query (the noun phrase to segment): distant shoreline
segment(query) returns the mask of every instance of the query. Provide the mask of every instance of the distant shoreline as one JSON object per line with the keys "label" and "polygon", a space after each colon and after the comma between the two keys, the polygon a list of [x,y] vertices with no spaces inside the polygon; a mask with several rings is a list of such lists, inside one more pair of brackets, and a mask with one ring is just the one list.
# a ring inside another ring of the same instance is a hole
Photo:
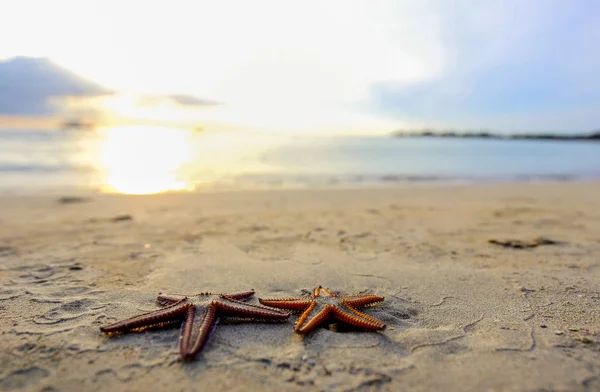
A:
{"label": "distant shoreline", "polygon": [[451,131],[449,132],[443,132],[426,130],[424,131],[396,131],[390,136],[401,138],[429,137],[432,138],[459,138],[482,139],[524,140],[545,140],[568,141],[600,141],[600,131],[587,134],[575,134],[571,135],[555,134],[507,134],[507,135],[488,132],[463,132],[465,133]]}

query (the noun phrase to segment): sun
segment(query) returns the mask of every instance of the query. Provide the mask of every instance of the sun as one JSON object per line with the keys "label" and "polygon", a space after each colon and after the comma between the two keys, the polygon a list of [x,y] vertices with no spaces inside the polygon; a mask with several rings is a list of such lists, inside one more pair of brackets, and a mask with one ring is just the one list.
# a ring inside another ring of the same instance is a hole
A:
{"label": "sun", "polygon": [[102,191],[129,194],[147,194],[190,189],[194,186],[183,178],[181,171],[182,167],[191,160],[189,137],[189,131],[157,127],[141,126],[123,126],[106,128],[99,130],[101,137],[97,162],[97,167],[101,177]]}

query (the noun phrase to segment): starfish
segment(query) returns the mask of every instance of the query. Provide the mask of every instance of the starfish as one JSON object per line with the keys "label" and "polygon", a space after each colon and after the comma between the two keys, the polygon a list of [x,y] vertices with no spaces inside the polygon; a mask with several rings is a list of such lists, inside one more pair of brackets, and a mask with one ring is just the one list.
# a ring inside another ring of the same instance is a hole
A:
{"label": "starfish", "polygon": [[[302,297],[290,298],[259,299],[259,302],[264,305],[296,311],[302,311],[301,315],[294,326],[295,333],[307,334],[330,317],[361,328],[375,330],[383,330],[387,326],[382,322],[368,315],[361,312],[355,308],[384,301],[384,297],[368,294],[357,294],[353,295],[339,294],[333,294],[324,287],[318,286],[313,291],[312,295]],[[321,295],[323,292],[325,296]]]}
{"label": "starfish", "polygon": [[241,302],[253,296],[255,291],[251,291],[228,294],[201,293],[189,296],[179,295],[158,294],[157,302],[165,307],[158,310],[146,313],[108,325],[101,327],[101,331],[106,334],[114,334],[130,332],[138,332],[153,327],[162,327],[179,321],[183,321],[180,334],[180,355],[185,360],[191,360],[202,350],[214,325],[218,320],[218,316],[250,319],[255,321],[278,320],[285,320],[291,314]]}

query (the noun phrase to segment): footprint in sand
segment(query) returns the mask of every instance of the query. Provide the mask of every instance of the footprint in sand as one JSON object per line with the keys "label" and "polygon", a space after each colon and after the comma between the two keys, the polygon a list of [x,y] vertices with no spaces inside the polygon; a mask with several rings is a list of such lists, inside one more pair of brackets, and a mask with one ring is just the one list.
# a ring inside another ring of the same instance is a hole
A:
{"label": "footprint in sand", "polygon": [[1,378],[0,379],[0,389],[7,390],[14,390],[38,384],[42,379],[47,377],[51,374],[47,369],[35,366],[16,370]]}

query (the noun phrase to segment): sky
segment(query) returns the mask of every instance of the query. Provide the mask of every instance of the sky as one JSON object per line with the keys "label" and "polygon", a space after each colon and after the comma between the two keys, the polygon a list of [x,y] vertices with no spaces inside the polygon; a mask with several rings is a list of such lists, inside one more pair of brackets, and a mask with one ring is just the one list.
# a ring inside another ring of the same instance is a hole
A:
{"label": "sky", "polygon": [[[44,57],[95,85],[74,97],[52,88],[54,101],[63,98],[63,107],[102,113],[113,120],[228,127],[306,133],[388,133],[396,129],[438,128],[443,129],[489,129],[501,131],[590,131],[600,128],[600,2],[585,0],[365,0],[292,1],[274,0],[168,1],[17,0],[0,2],[0,37],[11,37],[0,44],[0,60],[8,61],[15,56]],[[0,115],[10,115],[3,107],[24,83],[12,84],[10,89],[0,89]],[[0,85],[10,82],[0,66]]]}

